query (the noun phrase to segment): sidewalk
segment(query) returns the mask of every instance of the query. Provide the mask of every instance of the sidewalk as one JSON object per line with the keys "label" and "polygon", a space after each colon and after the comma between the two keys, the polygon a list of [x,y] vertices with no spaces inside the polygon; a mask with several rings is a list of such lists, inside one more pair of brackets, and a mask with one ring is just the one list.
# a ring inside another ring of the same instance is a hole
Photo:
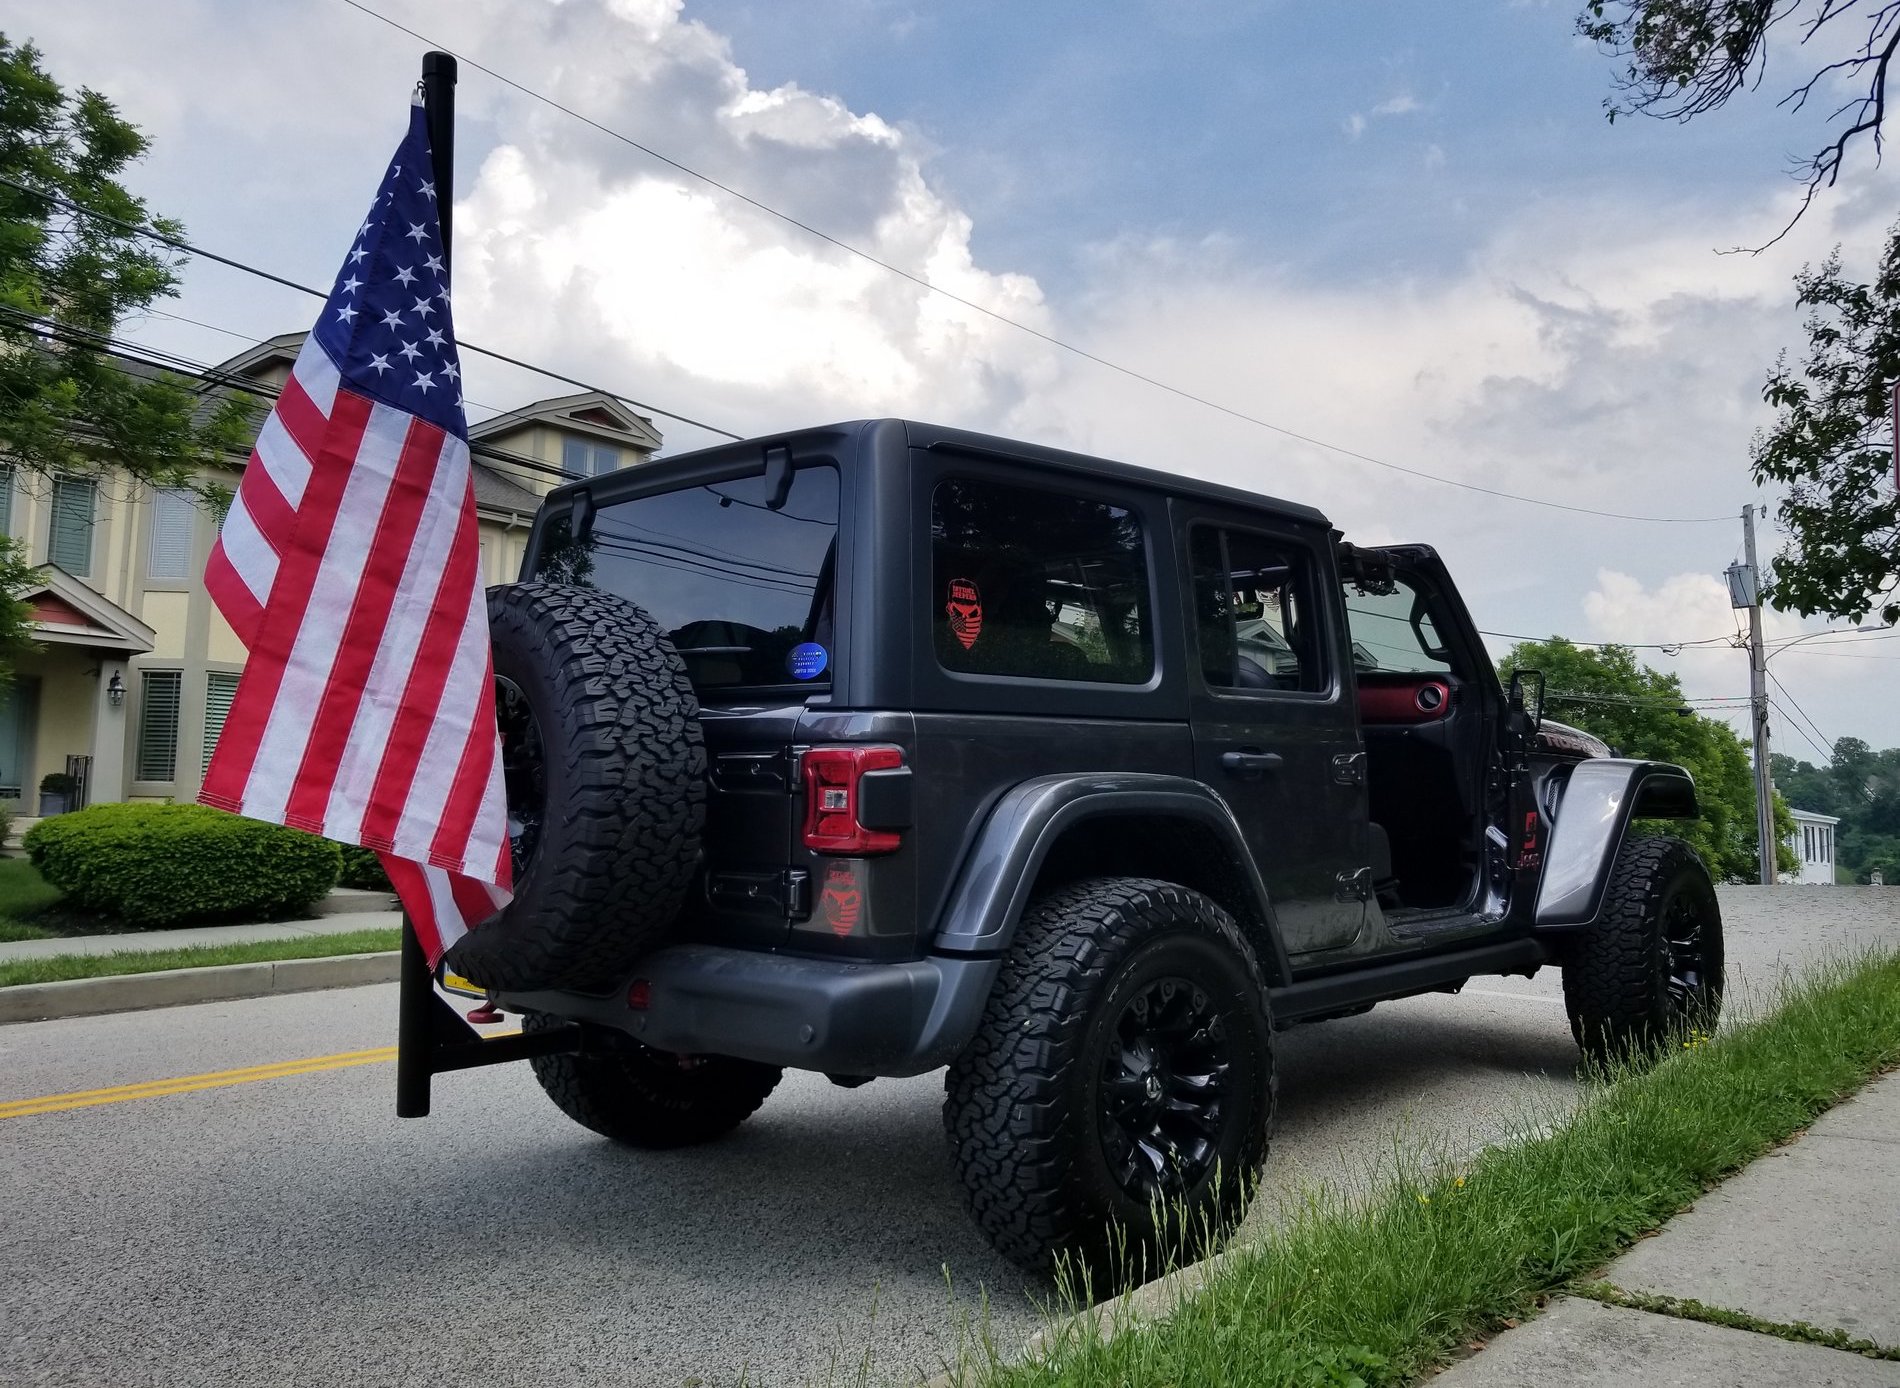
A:
{"label": "sidewalk", "polygon": [[0,963],[60,956],[108,954],[123,951],[146,951],[302,938],[380,928],[400,928],[402,917],[399,911],[356,911],[296,921],[144,931],[121,934],[78,936],[0,943]]}
{"label": "sidewalk", "polygon": [[[1623,1293],[1672,1299],[1786,1328],[1797,1323],[1900,1351],[1900,1074],[1890,1074],[1817,1120],[1807,1133],[1749,1166],[1606,1269],[1604,1280]],[[1532,1384],[1560,1388],[1601,1388],[1638,1382],[1692,1388],[1812,1385],[1816,1388],[1900,1388],[1900,1362],[1787,1339],[1768,1328],[1747,1329],[1565,1296],[1536,1318],[1496,1336],[1484,1350],[1432,1380],[1433,1388],[1501,1388]]]}

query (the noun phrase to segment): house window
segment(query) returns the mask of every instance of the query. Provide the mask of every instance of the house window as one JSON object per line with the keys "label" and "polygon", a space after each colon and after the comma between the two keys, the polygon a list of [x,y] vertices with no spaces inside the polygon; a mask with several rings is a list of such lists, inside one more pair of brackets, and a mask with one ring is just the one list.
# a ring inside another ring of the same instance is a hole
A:
{"label": "house window", "polygon": [[203,733],[201,775],[207,772],[237,689],[239,676],[234,673],[213,673],[207,674],[207,681]]}
{"label": "house window", "polygon": [[10,467],[0,468],[0,535],[10,535],[12,526],[12,509],[14,470]]}
{"label": "house window", "polygon": [[181,671],[154,670],[142,672],[142,694],[135,778],[140,781],[169,782],[175,780],[182,682]]}
{"label": "house window", "polygon": [[576,477],[592,477],[612,472],[619,466],[620,450],[613,445],[592,443],[576,438],[566,438],[563,443],[563,469],[568,475]]}
{"label": "house window", "polygon": [[156,579],[187,579],[191,572],[193,525],[196,508],[195,496],[185,489],[167,488],[158,490],[152,498],[149,564],[149,577]]}
{"label": "house window", "polygon": [[76,577],[89,577],[92,557],[92,537],[95,520],[96,484],[90,479],[60,478],[53,481],[48,560]]}

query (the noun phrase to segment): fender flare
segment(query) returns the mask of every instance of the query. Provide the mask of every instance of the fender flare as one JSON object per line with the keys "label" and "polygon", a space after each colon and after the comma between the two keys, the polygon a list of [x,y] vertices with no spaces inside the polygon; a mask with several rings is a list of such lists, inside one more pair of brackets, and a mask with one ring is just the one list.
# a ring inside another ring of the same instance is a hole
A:
{"label": "fender flare", "polygon": [[1212,787],[1186,777],[1147,773],[1051,774],[1025,781],[1007,792],[990,812],[957,875],[933,941],[934,952],[968,956],[1001,955],[1011,943],[1035,881],[1053,845],[1070,829],[1086,820],[1136,815],[1184,821],[1213,831],[1233,858],[1271,954],[1259,961],[1270,985],[1288,982],[1291,971],[1260,873],[1230,806]]}
{"label": "fender flare", "polygon": [[1579,762],[1571,770],[1556,810],[1537,897],[1533,924],[1540,929],[1569,929],[1593,925],[1600,915],[1608,877],[1634,818],[1698,818],[1699,810],[1693,779],[1687,771],[1676,765],[1627,759],[1596,758]]}

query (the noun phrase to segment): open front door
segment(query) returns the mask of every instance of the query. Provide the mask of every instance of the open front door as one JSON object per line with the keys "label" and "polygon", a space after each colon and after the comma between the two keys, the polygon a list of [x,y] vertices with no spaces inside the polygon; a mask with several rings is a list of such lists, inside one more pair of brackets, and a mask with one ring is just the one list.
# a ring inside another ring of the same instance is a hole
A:
{"label": "open front door", "polygon": [[1506,849],[1489,830],[1502,824],[1509,792],[1501,746],[1504,695],[1483,642],[1436,552],[1422,544],[1346,551],[1343,564],[1345,606],[1352,642],[1361,727],[1367,753],[1368,813],[1391,846],[1391,874],[1396,883],[1387,893],[1396,930],[1406,914],[1475,911],[1485,907]]}

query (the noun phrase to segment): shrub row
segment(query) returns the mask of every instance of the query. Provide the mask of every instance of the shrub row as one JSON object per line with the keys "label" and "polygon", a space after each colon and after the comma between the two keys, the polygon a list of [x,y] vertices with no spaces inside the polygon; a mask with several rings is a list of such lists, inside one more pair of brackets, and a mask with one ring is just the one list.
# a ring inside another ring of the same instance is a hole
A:
{"label": "shrub row", "polygon": [[326,894],[337,881],[342,859],[338,845],[310,834],[196,805],[114,803],[98,805],[41,821],[22,840],[29,858],[46,880],[63,891],[72,906],[116,918],[136,928],[162,927],[184,921],[235,922],[298,912]]}

